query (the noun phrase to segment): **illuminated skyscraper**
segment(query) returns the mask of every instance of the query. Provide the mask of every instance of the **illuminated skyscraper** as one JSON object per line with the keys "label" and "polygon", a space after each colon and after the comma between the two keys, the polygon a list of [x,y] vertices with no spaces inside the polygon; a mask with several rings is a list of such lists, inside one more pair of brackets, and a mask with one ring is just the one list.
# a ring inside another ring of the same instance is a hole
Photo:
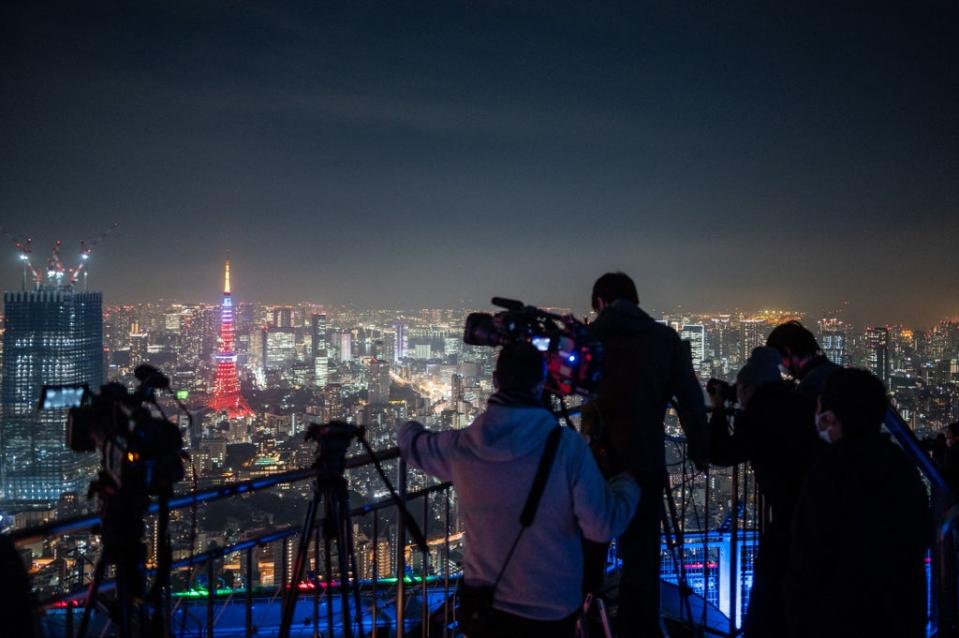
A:
{"label": "illuminated skyscraper", "polygon": [[338,334],[339,344],[339,358],[340,362],[347,362],[351,361],[353,356],[352,349],[352,335],[350,331],[344,330]]}
{"label": "illuminated skyscraper", "polygon": [[325,314],[314,314],[312,317],[312,351],[314,363],[314,382],[317,387],[324,388],[328,381],[328,363],[329,359],[326,340],[326,331],[327,327]]}
{"label": "illuminated skyscraper", "polygon": [[42,385],[62,385],[85,384],[97,391],[103,380],[103,333],[101,292],[75,292],[72,283],[64,283],[62,277],[52,277],[47,284],[38,284],[34,290],[4,293],[3,373],[2,386],[2,421],[0,425],[0,496],[7,501],[56,501],[64,491],[85,492],[87,483],[95,476],[95,455],[82,455],[68,449],[65,444],[66,410],[37,411]]}
{"label": "illuminated skyscraper", "polygon": [[278,328],[290,328],[294,327],[294,312],[292,307],[278,307],[273,309],[272,318],[272,325]]}
{"label": "illuminated skyscraper", "polygon": [[693,367],[698,373],[703,374],[703,363],[706,357],[706,338],[704,325],[698,324],[685,324],[681,330],[680,335],[683,340],[688,341],[690,345]]}
{"label": "illuminated skyscraper", "polygon": [[389,363],[385,361],[374,358],[370,364],[370,373],[368,389],[368,403],[371,405],[384,405],[389,401],[390,379]]}
{"label": "illuminated skyscraper", "polygon": [[847,363],[846,332],[845,325],[838,319],[832,318],[819,320],[819,341],[824,353],[830,361],[838,365],[844,365]]}
{"label": "illuminated skyscraper", "polygon": [[394,352],[395,362],[399,362],[404,358],[408,356],[408,326],[404,323],[396,323],[394,326],[395,339],[394,344]]}
{"label": "illuminated skyscraper", "polygon": [[741,340],[741,360],[746,361],[754,348],[765,345],[767,328],[766,323],[760,319],[743,319],[741,322],[741,329],[742,333]]}
{"label": "illuminated skyscraper", "polygon": [[866,350],[866,367],[888,385],[890,374],[889,349],[889,331],[887,327],[880,326],[876,327],[867,327],[865,334]]}
{"label": "illuminated skyscraper", "polygon": [[209,404],[210,408],[218,412],[224,412],[231,418],[248,416],[254,414],[241,393],[237,374],[235,346],[235,322],[230,279],[230,263],[228,259],[225,264],[225,281],[223,303],[222,302],[219,351],[215,356],[217,366],[214,392]]}
{"label": "illuminated skyscraper", "polygon": [[263,344],[263,366],[265,370],[274,371],[280,371],[288,369],[296,362],[296,336],[294,328],[281,328],[269,327],[262,332]]}

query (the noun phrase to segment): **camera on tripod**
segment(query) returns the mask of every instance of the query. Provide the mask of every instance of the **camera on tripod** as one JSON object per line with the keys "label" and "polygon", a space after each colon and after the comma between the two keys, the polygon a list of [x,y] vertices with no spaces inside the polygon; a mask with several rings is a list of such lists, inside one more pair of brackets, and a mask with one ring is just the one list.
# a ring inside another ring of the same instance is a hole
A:
{"label": "camera on tripod", "polygon": [[149,496],[170,493],[174,484],[184,477],[184,454],[182,447],[182,435],[179,428],[167,419],[154,416],[149,405],[156,405],[155,394],[157,390],[169,390],[169,379],[158,370],[148,365],[141,365],[133,372],[140,383],[132,393],[121,383],[113,382],[102,386],[99,393],[90,392],[85,386],[44,386],[41,395],[41,409],[69,408],[67,419],[66,446],[76,452],[100,451],[102,459],[101,479],[108,478],[116,489],[133,485],[142,488]]}
{"label": "camera on tripod", "polygon": [[464,338],[465,344],[495,347],[518,341],[528,341],[541,351],[547,363],[548,375],[547,390],[559,396],[567,396],[577,394],[587,396],[594,392],[601,377],[601,368],[603,361],[603,348],[601,343],[590,334],[587,325],[570,317],[565,317],[527,305],[520,301],[494,297],[491,303],[505,309],[495,314],[485,313],[471,313],[466,320]]}
{"label": "camera on tripod", "polygon": [[334,473],[338,473],[345,469],[345,456],[349,447],[354,440],[363,436],[363,429],[342,421],[331,421],[327,423],[310,423],[305,434],[305,441],[312,441],[317,444],[316,457],[316,462],[330,468]]}

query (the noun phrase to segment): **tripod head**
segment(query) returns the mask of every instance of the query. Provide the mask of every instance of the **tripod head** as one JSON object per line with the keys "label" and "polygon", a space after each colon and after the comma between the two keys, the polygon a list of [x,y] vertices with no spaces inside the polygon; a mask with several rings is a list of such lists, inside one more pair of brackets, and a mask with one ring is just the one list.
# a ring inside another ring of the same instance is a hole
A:
{"label": "tripod head", "polygon": [[305,441],[313,441],[317,443],[316,457],[312,467],[316,469],[318,483],[322,486],[332,481],[345,481],[346,453],[354,439],[359,441],[369,456],[378,474],[397,504],[403,520],[414,542],[422,552],[428,551],[427,541],[424,534],[389,480],[376,454],[365,437],[366,428],[341,421],[331,421],[327,423],[312,423],[308,426],[305,436]]}
{"label": "tripod head", "polygon": [[308,427],[305,434],[305,441],[317,443],[316,453],[313,467],[318,473],[318,478],[329,480],[343,477],[346,469],[345,455],[354,438],[359,440],[364,437],[365,429],[342,421],[331,421],[327,423],[311,423]]}

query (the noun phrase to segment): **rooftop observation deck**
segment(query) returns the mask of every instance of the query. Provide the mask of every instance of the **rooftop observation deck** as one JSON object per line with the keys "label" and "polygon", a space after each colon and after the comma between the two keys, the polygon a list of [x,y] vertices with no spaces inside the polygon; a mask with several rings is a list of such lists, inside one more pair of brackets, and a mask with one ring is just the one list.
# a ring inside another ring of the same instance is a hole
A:
{"label": "rooftop observation deck", "polygon": [[[396,481],[397,495],[416,518],[428,541],[425,553],[410,542],[397,510],[397,498],[388,495],[353,508],[349,513],[357,536],[358,574],[349,574],[346,586],[359,588],[359,615],[353,597],[349,606],[353,618],[349,631],[344,631],[341,595],[344,589],[339,573],[330,578],[316,572],[322,558],[312,553],[303,577],[292,583],[293,557],[302,526],[236,532],[236,541],[197,552],[196,547],[174,548],[171,583],[167,596],[171,634],[179,637],[278,636],[284,596],[292,586],[299,590],[290,636],[458,636],[452,594],[459,579],[462,547],[469,539],[455,527],[455,493],[449,483],[440,483],[406,467],[394,447],[374,453]],[[671,437],[666,445],[671,487],[665,497],[672,523],[664,530],[662,549],[662,616],[671,636],[694,635],[699,627],[705,636],[737,636],[748,604],[758,535],[764,523],[764,506],[748,466],[738,466],[697,473],[686,459],[684,439]],[[957,636],[957,554],[956,531],[959,508],[947,509],[953,499],[941,475],[897,413],[887,413],[886,428],[916,463],[926,480],[937,529],[927,562],[929,593],[929,636]],[[79,556],[61,572],[57,591],[34,577],[34,590],[45,636],[75,638],[89,590],[98,547],[91,542],[89,555]],[[168,506],[189,520],[200,505],[223,499],[240,499],[263,490],[279,490],[292,498],[302,498],[315,471],[300,469],[178,494]],[[54,542],[57,538],[89,535],[95,540],[100,518],[92,515],[56,521],[10,534],[18,546]],[[116,635],[116,630],[104,610],[115,592],[116,582],[107,574],[100,586],[98,603],[92,610],[87,636]],[[615,606],[618,563],[614,542],[607,560],[608,590],[611,606]],[[347,458],[348,473],[362,471],[373,461],[370,454]],[[728,484],[728,498],[710,499],[710,485]],[[152,502],[148,516],[155,516],[160,506]]]}

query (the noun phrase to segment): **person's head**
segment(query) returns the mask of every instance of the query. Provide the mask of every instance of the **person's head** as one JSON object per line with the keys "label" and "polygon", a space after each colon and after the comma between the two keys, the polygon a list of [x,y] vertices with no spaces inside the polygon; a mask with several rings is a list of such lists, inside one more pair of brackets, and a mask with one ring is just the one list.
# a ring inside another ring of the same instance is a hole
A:
{"label": "person's head", "polygon": [[959,442],[959,420],[948,425],[946,429],[945,436],[946,444],[950,447],[955,444]]}
{"label": "person's head", "polygon": [[545,362],[541,352],[528,342],[515,342],[504,345],[498,356],[493,375],[494,386],[499,390],[515,392],[532,393],[538,396],[542,393],[545,378],[546,368]]}
{"label": "person's head", "polygon": [[814,335],[798,321],[788,321],[777,326],[768,336],[766,345],[776,349],[782,358],[782,365],[793,376],[798,378],[806,364],[822,352]]}
{"label": "person's head", "polygon": [[865,370],[850,368],[840,368],[831,373],[827,379],[819,401],[816,417],[816,425],[821,437],[828,442],[834,443],[840,439],[851,439],[878,433],[880,429],[888,406],[886,390],[883,384],[875,375]]}
{"label": "person's head", "polygon": [[620,299],[626,300],[638,305],[639,301],[637,290],[633,281],[629,276],[621,272],[611,272],[603,275],[596,280],[592,290],[591,301],[592,309],[598,312],[607,306]]}
{"label": "person's head", "polygon": [[746,363],[737,374],[736,382],[737,398],[740,408],[745,409],[758,388],[768,384],[782,381],[780,370],[781,358],[779,354],[774,348],[766,347],[757,347],[752,352]]}

